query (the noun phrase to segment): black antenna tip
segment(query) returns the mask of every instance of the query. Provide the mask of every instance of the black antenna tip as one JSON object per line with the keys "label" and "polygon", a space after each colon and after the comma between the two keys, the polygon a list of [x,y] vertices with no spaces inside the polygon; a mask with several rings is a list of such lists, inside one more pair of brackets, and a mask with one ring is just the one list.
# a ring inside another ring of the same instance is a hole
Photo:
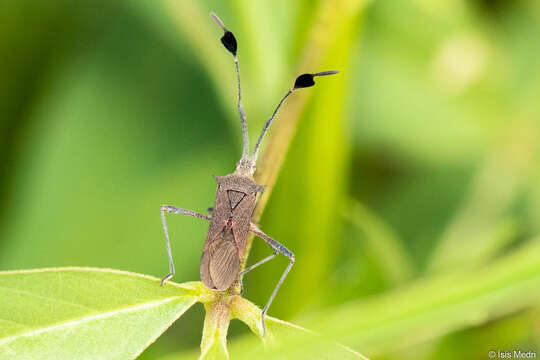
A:
{"label": "black antenna tip", "polygon": [[301,88],[311,87],[311,86],[315,85],[314,79],[313,81],[314,75],[312,74],[303,74],[299,76],[298,76],[296,80],[295,79],[294,89]]}
{"label": "black antenna tip", "polygon": [[295,82],[293,90],[299,88],[311,87],[311,86],[315,85],[314,78],[316,76],[323,76],[336,74],[339,72],[334,70],[329,70],[331,71],[326,71],[320,72],[313,74],[303,74],[297,77],[296,81]]}
{"label": "black antenna tip", "polygon": [[215,13],[211,12],[210,15],[218,25],[219,26],[223,29],[224,33],[223,38],[222,36],[221,41],[227,50],[233,54],[235,56],[236,56],[237,48],[237,42],[233,34],[227,29],[222,21]]}
{"label": "black antenna tip", "polygon": [[226,30],[221,40],[225,48],[235,56],[236,56],[237,50],[237,42],[234,36],[231,31]]}

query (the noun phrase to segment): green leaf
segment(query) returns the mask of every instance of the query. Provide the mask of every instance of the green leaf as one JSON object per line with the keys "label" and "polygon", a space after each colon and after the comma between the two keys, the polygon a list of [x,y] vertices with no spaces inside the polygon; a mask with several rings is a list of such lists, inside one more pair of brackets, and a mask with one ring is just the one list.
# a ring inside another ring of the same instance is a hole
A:
{"label": "green leaf", "polygon": [[422,279],[403,287],[360,301],[356,301],[312,315],[304,322],[310,329],[319,329],[335,341],[352,346],[371,356],[377,356],[435,339],[458,330],[481,325],[527,308],[537,307],[540,302],[540,238],[533,238],[514,251],[482,267],[467,267],[454,272]]}
{"label": "green leaf", "polygon": [[[241,296],[235,295],[205,304],[206,316],[201,347],[201,353],[200,360],[272,358],[279,359],[356,359],[366,359],[364,356],[340,344],[330,341],[315,333],[299,326],[269,316],[265,317],[266,331],[264,338],[261,323],[261,309]],[[258,340],[251,334],[232,344],[230,358],[226,342],[227,330],[231,319],[237,319],[245,323],[259,338]],[[160,360],[175,360],[192,359],[196,357],[195,352],[183,352],[166,356]],[[294,347],[289,347],[291,339],[294,339]],[[307,346],[297,346],[302,344]]]}
{"label": "green leaf", "polygon": [[[335,360],[361,359],[368,360],[365,356],[349,348],[302,327],[294,324],[271,317],[267,317],[266,322],[267,332],[264,339],[264,344],[256,343],[252,336],[248,336],[230,345],[231,359],[281,359],[310,360],[337,359]],[[247,302],[243,299],[240,300]]]}
{"label": "green leaf", "polygon": [[33,359],[44,358],[67,359],[134,359],[190,307],[199,299],[201,289],[199,283],[174,284],[169,282],[164,287],[159,287],[159,279],[144,275],[107,269],[77,268],[51,268],[44,269],[0,272],[0,359]]}

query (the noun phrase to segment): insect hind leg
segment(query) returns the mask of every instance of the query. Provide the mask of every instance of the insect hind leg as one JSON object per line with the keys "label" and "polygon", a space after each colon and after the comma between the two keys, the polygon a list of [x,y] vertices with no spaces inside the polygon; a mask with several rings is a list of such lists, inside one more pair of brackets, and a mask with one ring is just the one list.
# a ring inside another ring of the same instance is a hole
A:
{"label": "insect hind leg", "polygon": [[193,211],[175,207],[167,205],[162,205],[160,209],[161,216],[163,229],[165,237],[168,256],[169,266],[169,272],[166,276],[161,279],[160,285],[163,286],[164,282],[171,278],[175,273],[172,255],[169,236],[166,222],[165,213],[173,213],[186,215],[203,219],[208,220],[212,219],[210,217]]}
{"label": "insect hind leg", "polygon": [[[258,228],[255,224],[251,223],[250,227],[250,231],[262,239],[276,252],[278,252],[290,259],[287,267],[283,272],[281,277],[273,291],[269,299],[263,309],[261,315],[261,323],[264,337],[266,330],[265,323],[264,319],[268,309],[270,306],[276,294],[293,265],[295,261],[295,255],[283,245],[264,233],[263,231]],[[268,261],[275,256],[276,253],[270,257],[264,259],[260,262],[243,271],[246,272],[261,264],[264,260],[264,262]]]}

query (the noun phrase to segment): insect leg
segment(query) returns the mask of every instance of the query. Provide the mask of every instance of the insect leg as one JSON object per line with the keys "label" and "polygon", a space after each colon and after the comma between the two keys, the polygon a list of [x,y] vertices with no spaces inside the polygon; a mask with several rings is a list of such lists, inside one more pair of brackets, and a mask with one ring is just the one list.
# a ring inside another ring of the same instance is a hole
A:
{"label": "insect leg", "polygon": [[166,240],[166,245],[168,254],[168,258],[170,271],[166,276],[162,278],[161,282],[161,286],[169,279],[175,274],[173,262],[169,238],[167,226],[166,224],[165,213],[173,213],[186,215],[195,217],[207,220],[211,220],[211,217],[189,210],[179,208],[172,206],[162,205],[160,209],[163,228]]}
{"label": "insect leg", "polygon": [[[264,240],[273,250],[278,252],[289,258],[290,261],[273,291],[267,303],[264,307],[262,311],[261,318],[262,327],[264,336],[266,331],[264,319],[265,315],[275,296],[295,261],[295,257],[293,253],[284,246],[278,242],[267,235],[254,224],[252,222],[250,225],[250,231],[256,235]],[[267,261],[270,259],[262,259]]]}
{"label": "insect leg", "polygon": [[267,257],[252,265],[245,269],[241,272],[240,273],[238,277],[238,280],[240,287],[241,292],[243,292],[243,276],[248,272],[265,263],[277,256],[278,252],[276,249],[273,254]]}

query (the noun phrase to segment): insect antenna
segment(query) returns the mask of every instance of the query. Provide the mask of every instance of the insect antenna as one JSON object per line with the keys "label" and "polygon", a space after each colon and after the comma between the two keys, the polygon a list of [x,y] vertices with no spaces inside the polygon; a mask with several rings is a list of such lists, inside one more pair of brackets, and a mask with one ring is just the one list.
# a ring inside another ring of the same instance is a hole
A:
{"label": "insect antenna", "polygon": [[237,57],[237,42],[235,37],[232,32],[227,29],[224,24],[221,20],[215,13],[211,12],[210,15],[219,26],[223,29],[224,33],[221,39],[221,41],[225,48],[233,55],[236,69],[237,76],[238,90],[238,111],[240,116],[243,139],[243,146],[242,157],[239,163],[249,163],[249,142],[247,124],[245,111],[241,99],[241,85],[240,76],[239,65]]}
{"label": "insect antenna", "polygon": [[256,162],[261,143],[268,130],[272,123],[279,109],[287,97],[297,89],[302,88],[309,87],[315,85],[314,77],[319,76],[323,76],[336,74],[339,72],[334,70],[330,70],[311,74],[303,74],[297,77],[294,84],[293,88],[289,90],[281,100],[272,114],[272,115],[266,122],[256,143],[252,158],[254,163]]}

